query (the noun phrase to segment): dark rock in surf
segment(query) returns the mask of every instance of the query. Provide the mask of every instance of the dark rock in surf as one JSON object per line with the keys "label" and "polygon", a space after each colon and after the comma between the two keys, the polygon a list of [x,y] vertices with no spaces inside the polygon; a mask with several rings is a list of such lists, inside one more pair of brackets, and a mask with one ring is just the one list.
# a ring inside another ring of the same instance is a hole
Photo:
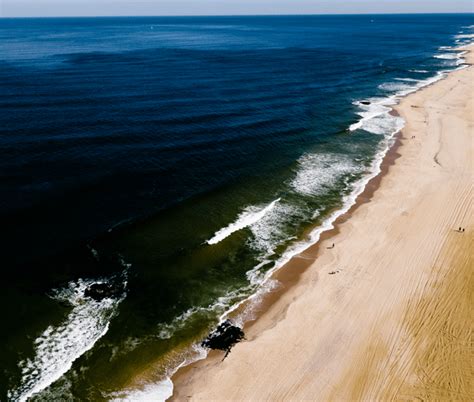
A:
{"label": "dark rock in surf", "polygon": [[84,290],[84,297],[89,297],[96,301],[100,301],[106,298],[112,298],[118,296],[122,293],[122,289],[118,286],[107,283],[94,283]]}
{"label": "dark rock in surf", "polygon": [[201,345],[210,349],[217,350],[221,350],[226,352],[224,359],[229,354],[232,347],[237,343],[244,339],[244,333],[241,328],[234,325],[232,323],[230,320],[226,320],[218,326],[215,330],[210,333],[206,339],[202,341]]}
{"label": "dark rock in surf", "polygon": [[369,105],[372,103],[369,101],[361,101],[359,102],[363,105]]}

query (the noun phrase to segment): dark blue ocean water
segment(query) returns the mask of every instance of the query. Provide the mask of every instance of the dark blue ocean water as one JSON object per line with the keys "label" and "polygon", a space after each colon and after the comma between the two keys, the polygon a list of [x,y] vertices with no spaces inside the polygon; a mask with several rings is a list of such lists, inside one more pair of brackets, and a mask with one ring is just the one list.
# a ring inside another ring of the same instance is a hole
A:
{"label": "dark blue ocean water", "polygon": [[[459,67],[462,61],[452,47],[472,41],[473,15],[320,16],[241,17],[0,19],[0,199],[2,259],[1,309],[10,328],[2,334],[0,352],[4,369],[0,378],[0,399],[24,397],[41,391],[44,397],[107,398],[129,382],[131,375],[154,363],[157,381],[188,354],[190,344],[204,335],[226,309],[258,289],[265,273],[293,249],[311,241],[309,232],[326,221],[328,214],[348,202],[351,194],[375,168],[377,160],[402,122],[388,114],[388,106],[399,97],[441,77],[438,73]],[[98,304],[83,297],[84,288],[91,282],[119,280],[126,284],[124,294]]]}

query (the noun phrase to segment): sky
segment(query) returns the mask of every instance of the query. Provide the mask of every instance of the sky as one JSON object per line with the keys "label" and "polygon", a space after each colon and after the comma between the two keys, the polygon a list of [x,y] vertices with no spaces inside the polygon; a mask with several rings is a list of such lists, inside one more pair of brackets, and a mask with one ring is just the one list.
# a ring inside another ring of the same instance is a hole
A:
{"label": "sky", "polygon": [[145,16],[160,15],[245,15],[268,14],[331,14],[376,13],[425,13],[460,12],[474,12],[474,0],[0,0],[0,17],[7,17],[76,16],[114,16],[141,15]]}

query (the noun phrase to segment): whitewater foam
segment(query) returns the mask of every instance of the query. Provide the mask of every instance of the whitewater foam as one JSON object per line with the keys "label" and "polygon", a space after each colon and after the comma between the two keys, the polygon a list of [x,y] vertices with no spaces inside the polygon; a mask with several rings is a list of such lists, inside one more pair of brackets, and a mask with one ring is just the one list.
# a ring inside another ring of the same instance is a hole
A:
{"label": "whitewater foam", "polygon": [[296,206],[289,203],[280,202],[260,220],[249,227],[252,233],[252,237],[248,239],[248,246],[254,250],[262,253],[263,258],[267,258],[275,252],[275,248],[284,241],[291,235],[288,231],[288,222],[293,221],[297,221],[302,218],[303,211]]}
{"label": "whitewater foam", "polygon": [[324,154],[314,153],[303,155],[298,162],[299,168],[295,177],[290,186],[297,192],[304,195],[313,195],[320,194],[333,185],[344,175],[361,171],[359,167],[347,156],[342,154],[326,153]]}
{"label": "whitewater foam", "polygon": [[[400,117],[394,116],[390,113],[392,110],[391,106],[397,103],[399,99],[422,88],[432,84],[442,79],[446,76],[447,71],[439,71],[433,76],[422,80],[407,78],[395,78],[395,80],[401,81],[407,83],[395,82],[380,84],[378,88],[393,93],[385,98],[377,99],[370,99],[366,101],[357,101],[353,103],[360,109],[357,113],[361,118],[358,122],[354,123],[349,126],[350,131],[361,129],[374,134],[384,135],[388,132],[398,132],[403,126],[403,121]],[[456,63],[458,65],[463,63],[462,55],[466,52],[456,52],[456,59],[460,61]],[[426,72],[426,70],[411,70],[418,72]],[[412,85],[406,84],[411,82]]]}
{"label": "whitewater foam", "polygon": [[[84,296],[84,292],[91,284],[107,282],[110,278],[99,280],[80,279],[69,283],[65,288],[53,290],[51,294],[52,299],[71,305],[72,309],[62,323],[56,326],[50,325],[34,342],[34,357],[24,360],[19,363],[22,374],[20,385],[16,388],[8,392],[8,398],[12,400],[24,401],[48,387],[60,378],[71,369],[73,362],[93,347],[98,340],[105,335],[108,330],[110,321],[116,312],[118,306],[125,297],[125,291],[118,298],[106,298],[98,302]],[[126,285],[126,272],[124,272],[124,290]]]}
{"label": "whitewater foam", "polygon": [[409,78],[395,78],[395,80],[405,82],[417,82],[421,81],[419,79]]}
{"label": "whitewater foam", "polygon": [[191,354],[186,358],[179,365],[174,368],[169,370],[165,377],[161,380],[157,382],[151,382],[142,384],[141,387],[137,387],[132,389],[127,389],[120,391],[111,393],[107,396],[110,401],[117,402],[148,402],[150,401],[161,402],[165,401],[173,395],[174,386],[171,377],[182,367],[197,361],[205,359],[207,356],[207,351],[201,346],[197,344],[193,344],[191,348]]}
{"label": "whitewater foam", "polygon": [[[354,102],[358,106],[360,110],[357,114],[362,117],[359,121],[349,126],[349,130],[354,131],[360,129],[372,133],[372,134],[383,135],[389,132],[397,131],[401,129],[403,125],[403,121],[400,117],[394,116],[390,113],[392,109],[390,106],[396,103],[396,99],[393,95],[389,97],[371,101],[370,104],[365,104],[358,102]],[[408,91],[411,87],[404,85],[405,91]]]}
{"label": "whitewater foam", "polygon": [[455,53],[443,53],[441,54],[437,54],[433,56],[434,58],[448,60],[454,60],[458,58],[458,55]]}
{"label": "whitewater foam", "polygon": [[276,203],[280,201],[280,197],[261,209],[255,206],[247,207],[243,212],[239,214],[236,220],[232,223],[216,232],[212,238],[206,242],[210,245],[216,244],[223,240],[235,232],[251,225],[257,222],[264,217],[267,213],[273,209]]}
{"label": "whitewater foam", "polygon": [[393,92],[394,91],[405,91],[411,88],[411,86],[407,84],[405,84],[398,82],[387,82],[389,83],[384,83],[379,85],[378,88],[382,90]]}
{"label": "whitewater foam", "polygon": [[460,34],[455,36],[456,39],[472,39],[474,38],[474,34]]}
{"label": "whitewater foam", "polygon": [[391,98],[383,98],[381,99],[368,99],[368,104],[357,101],[353,104],[359,107],[360,111],[356,113],[362,118],[357,122],[350,125],[349,130],[352,131],[363,128],[365,123],[370,120],[379,116],[389,113],[391,110],[391,108],[387,107],[391,102]]}
{"label": "whitewater foam", "polygon": [[170,378],[168,377],[157,383],[148,383],[139,388],[131,390],[126,390],[110,395],[111,401],[118,402],[146,402],[155,401],[159,402],[164,401],[173,395],[173,384]]}

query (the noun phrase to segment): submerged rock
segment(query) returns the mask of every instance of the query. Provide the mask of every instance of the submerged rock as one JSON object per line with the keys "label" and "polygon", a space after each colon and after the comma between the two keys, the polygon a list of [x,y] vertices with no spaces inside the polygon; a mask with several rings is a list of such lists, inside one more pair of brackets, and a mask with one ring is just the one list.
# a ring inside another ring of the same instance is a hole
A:
{"label": "submerged rock", "polygon": [[86,288],[84,292],[84,296],[92,298],[96,301],[100,301],[106,298],[110,298],[121,295],[122,291],[121,287],[107,283],[103,282],[104,283],[95,283]]}
{"label": "submerged rock", "polygon": [[244,339],[244,333],[241,328],[234,325],[232,323],[230,320],[226,320],[218,326],[215,330],[210,333],[206,339],[202,341],[201,345],[210,349],[226,351],[224,358],[229,354],[232,347],[237,343]]}

